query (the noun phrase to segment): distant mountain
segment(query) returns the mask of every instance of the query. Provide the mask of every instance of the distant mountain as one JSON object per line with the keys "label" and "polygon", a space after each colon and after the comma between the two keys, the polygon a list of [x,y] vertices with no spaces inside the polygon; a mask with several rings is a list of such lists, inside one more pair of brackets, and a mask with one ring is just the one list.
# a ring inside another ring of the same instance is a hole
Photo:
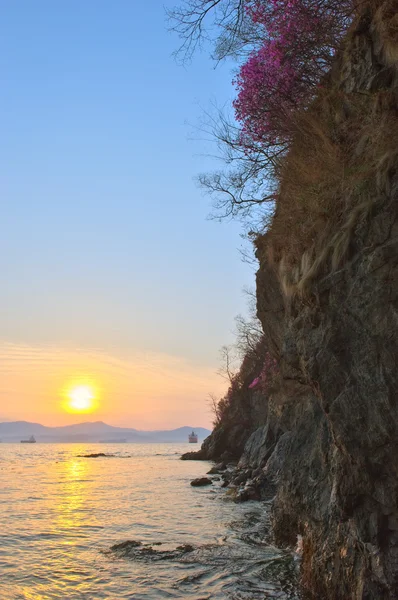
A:
{"label": "distant mountain", "polygon": [[131,428],[114,427],[101,421],[80,423],[78,424],[59,427],[49,427],[25,421],[17,421],[13,422],[0,422],[0,439],[4,442],[17,442],[33,434],[38,442],[120,442],[124,441],[141,443],[172,442],[176,443],[187,442],[189,433],[193,430],[197,433],[200,443],[212,432],[206,428],[186,426],[171,430],[143,431]]}

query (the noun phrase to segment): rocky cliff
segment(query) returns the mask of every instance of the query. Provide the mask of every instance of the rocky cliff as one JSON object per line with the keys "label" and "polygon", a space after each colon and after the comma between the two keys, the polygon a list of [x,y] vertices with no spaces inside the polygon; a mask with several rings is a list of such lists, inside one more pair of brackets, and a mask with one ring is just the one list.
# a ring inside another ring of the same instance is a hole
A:
{"label": "rocky cliff", "polygon": [[[262,407],[262,418],[248,418],[244,428],[238,422],[220,423],[202,448],[200,457],[218,459],[225,452],[240,459],[240,467],[255,475],[261,486],[276,485],[272,519],[276,543],[294,546],[298,535],[303,537],[302,584],[310,596],[317,599],[376,600],[398,598],[398,144],[398,3],[389,1],[367,10],[350,32],[329,79],[310,113],[315,124],[306,129],[309,136],[299,139],[284,167],[291,167],[287,182],[281,181],[281,196],[271,228],[256,240],[259,269],[257,275],[257,306],[268,350],[279,363],[278,383],[266,394],[252,394],[247,405]],[[328,165],[318,169],[319,180],[302,176],[303,169],[294,178],[295,194],[315,197],[310,208],[301,208],[291,223],[289,239],[282,235],[292,191],[292,177],[298,156],[311,167],[326,147],[337,166],[324,186]],[[329,194],[328,204],[322,201]]]}

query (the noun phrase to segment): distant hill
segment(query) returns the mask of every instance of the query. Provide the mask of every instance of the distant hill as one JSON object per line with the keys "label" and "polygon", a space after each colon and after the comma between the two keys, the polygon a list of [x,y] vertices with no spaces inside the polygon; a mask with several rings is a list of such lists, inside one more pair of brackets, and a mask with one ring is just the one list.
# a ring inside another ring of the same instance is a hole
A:
{"label": "distant hill", "polygon": [[17,442],[32,435],[36,438],[37,442],[119,442],[123,441],[141,443],[172,442],[176,443],[187,442],[189,433],[193,430],[197,433],[200,443],[212,432],[206,428],[186,426],[171,430],[143,431],[131,428],[114,427],[101,421],[91,422],[85,422],[73,425],[58,427],[49,427],[25,421],[16,421],[14,422],[0,422],[0,439],[4,442]]}

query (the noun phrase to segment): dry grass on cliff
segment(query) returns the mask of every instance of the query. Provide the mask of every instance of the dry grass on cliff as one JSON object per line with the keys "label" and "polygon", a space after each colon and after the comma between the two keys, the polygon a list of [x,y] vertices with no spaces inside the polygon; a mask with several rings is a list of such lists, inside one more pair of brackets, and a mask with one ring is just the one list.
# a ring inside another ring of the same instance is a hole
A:
{"label": "dry grass on cliff", "polygon": [[356,248],[354,234],[358,226],[369,218],[376,204],[391,194],[391,182],[398,169],[398,0],[364,0],[362,14],[350,32],[332,70],[312,105],[295,116],[292,126],[292,143],[288,154],[281,159],[275,174],[280,183],[275,213],[265,235],[258,240],[258,248],[267,253],[268,260],[278,266],[282,285],[286,295],[306,294],[314,280],[341,267]]}
{"label": "dry grass on cliff", "polygon": [[390,66],[395,66],[398,61],[398,4],[397,0],[388,0],[381,3],[374,0],[375,4],[374,28],[377,33],[376,51],[382,55],[385,63]]}
{"label": "dry grass on cliff", "polygon": [[282,282],[287,295],[295,291],[304,293],[314,278],[322,272],[338,269],[349,252],[353,232],[358,223],[367,217],[375,202],[387,193],[391,172],[397,163],[398,153],[398,119],[396,111],[397,99],[395,93],[386,91],[375,93],[360,92],[347,94],[339,90],[321,92],[311,109],[297,116],[294,140],[290,153],[279,165],[280,190],[276,212],[266,237],[266,245],[280,268]]}

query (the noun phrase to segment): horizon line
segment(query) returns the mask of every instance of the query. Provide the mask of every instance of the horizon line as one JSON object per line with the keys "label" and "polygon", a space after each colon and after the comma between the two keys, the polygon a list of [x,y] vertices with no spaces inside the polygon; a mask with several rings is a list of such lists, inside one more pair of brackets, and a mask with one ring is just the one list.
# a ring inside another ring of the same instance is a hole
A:
{"label": "horizon line", "polygon": [[169,429],[137,429],[137,428],[128,426],[124,427],[117,425],[112,425],[103,421],[99,420],[95,421],[82,421],[65,425],[44,425],[41,423],[34,421],[28,421],[21,419],[23,420],[12,420],[0,421],[0,425],[5,424],[25,423],[31,425],[38,425],[42,427],[50,428],[63,428],[72,427],[76,425],[82,425],[101,424],[119,429],[130,429],[139,432],[150,432],[169,431],[173,431],[184,428],[195,429],[204,429],[207,431],[213,431],[207,427],[200,426],[184,425],[177,427]]}

